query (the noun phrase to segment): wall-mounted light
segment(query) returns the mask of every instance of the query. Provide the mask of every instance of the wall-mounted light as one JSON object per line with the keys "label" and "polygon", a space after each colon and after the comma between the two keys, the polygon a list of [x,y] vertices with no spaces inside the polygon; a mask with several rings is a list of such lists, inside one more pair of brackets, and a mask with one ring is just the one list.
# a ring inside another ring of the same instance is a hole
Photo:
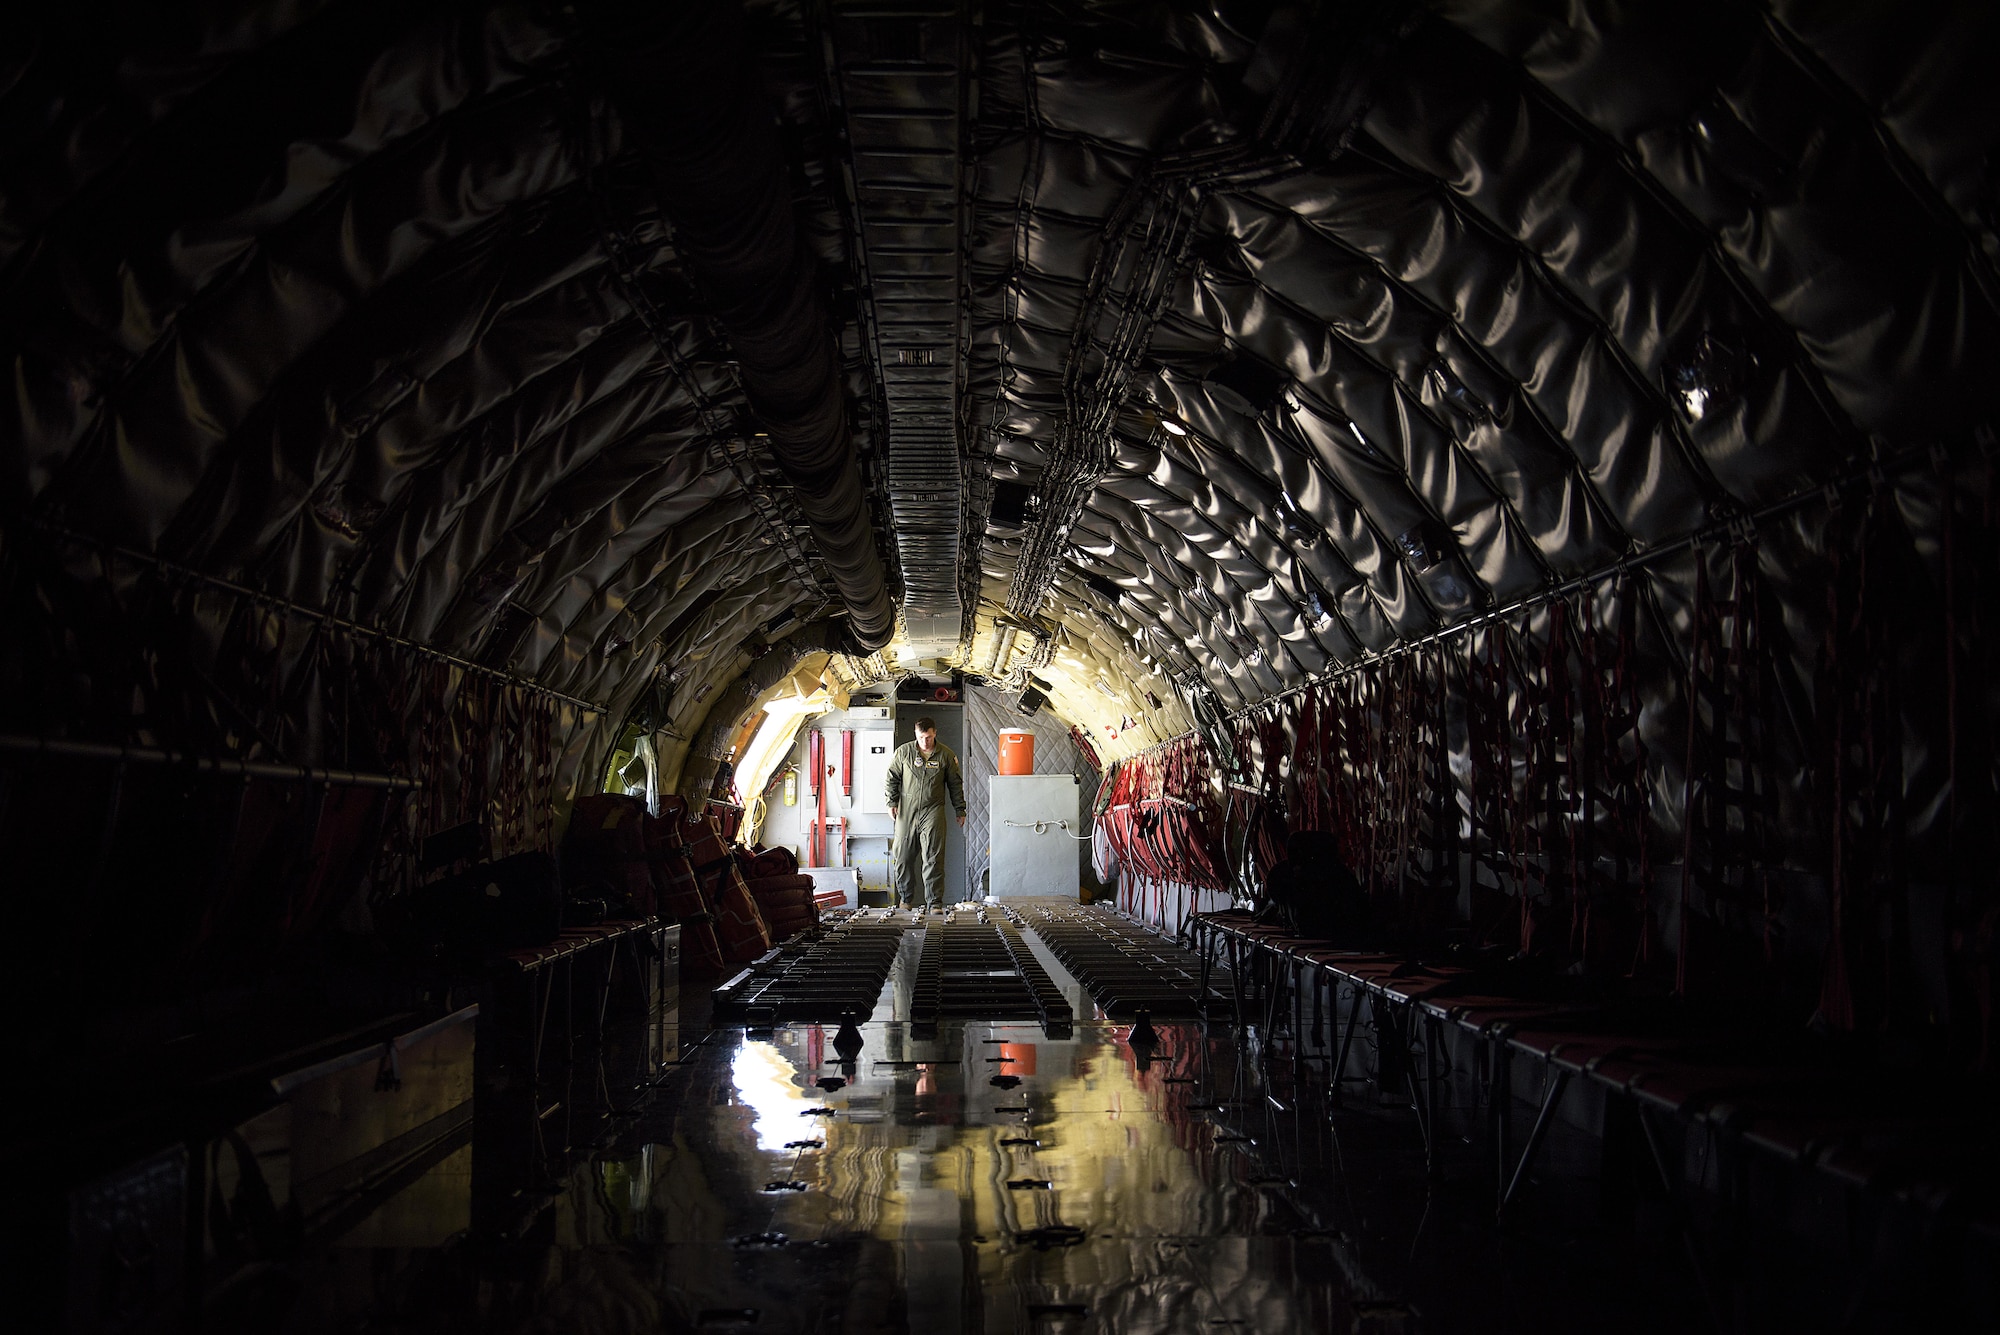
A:
{"label": "wall-mounted light", "polygon": [[1331,627],[1334,619],[1320,591],[1314,589],[1308,593],[1300,609],[1307,618],[1313,630],[1323,632]]}
{"label": "wall-mounted light", "polygon": [[607,655],[618,653],[631,647],[638,638],[640,626],[637,616],[628,608],[619,612],[606,632],[602,642],[602,652]]}
{"label": "wall-mounted light", "polygon": [[1420,575],[1437,566],[1442,559],[1442,554],[1423,524],[1417,524],[1399,535],[1396,540],[1397,546],[1414,571]]}
{"label": "wall-mounted light", "polygon": [[1688,423],[1697,423],[1722,404],[1739,399],[1759,361],[1740,330],[1724,329],[1703,331],[1689,355],[1662,368],[1668,389]]}

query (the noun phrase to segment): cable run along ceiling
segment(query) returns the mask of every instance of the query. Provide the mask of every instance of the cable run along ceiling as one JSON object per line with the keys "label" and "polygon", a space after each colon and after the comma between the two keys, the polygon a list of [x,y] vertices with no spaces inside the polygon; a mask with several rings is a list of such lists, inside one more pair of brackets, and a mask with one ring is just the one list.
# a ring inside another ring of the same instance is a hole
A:
{"label": "cable run along ceiling", "polygon": [[903,585],[903,637],[922,657],[955,653],[963,634],[959,586],[961,495],[959,391],[963,340],[962,184],[965,120],[977,88],[965,78],[973,34],[959,3],[888,6],[866,0],[849,0],[815,12],[824,59],[823,87],[838,133],[841,174],[850,201],[862,336],[872,355],[886,434],[888,512]]}

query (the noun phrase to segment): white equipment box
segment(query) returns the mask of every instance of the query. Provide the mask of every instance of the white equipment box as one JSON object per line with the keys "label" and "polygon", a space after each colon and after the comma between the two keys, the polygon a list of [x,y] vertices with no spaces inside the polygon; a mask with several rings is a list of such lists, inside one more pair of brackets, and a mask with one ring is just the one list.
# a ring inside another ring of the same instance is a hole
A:
{"label": "white equipment box", "polygon": [[1080,882],[1079,795],[1075,777],[1061,774],[992,776],[990,792],[990,897],[996,900],[1024,896],[1076,896]]}

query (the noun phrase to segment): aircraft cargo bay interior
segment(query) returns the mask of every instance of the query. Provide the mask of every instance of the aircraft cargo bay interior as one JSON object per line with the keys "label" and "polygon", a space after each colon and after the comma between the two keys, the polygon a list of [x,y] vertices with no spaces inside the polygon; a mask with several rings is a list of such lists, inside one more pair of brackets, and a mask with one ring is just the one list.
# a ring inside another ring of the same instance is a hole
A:
{"label": "aircraft cargo bay interior", "polygon": [[115,1335],[791,1332],[797,1335],[1969,1331],[2000,1327],[2000,882],[1987,838],[2000,820],[2000,7],[1974,0],[1568,0],[30,0],[0,15],[0,346],[0,941],[6,942],[0,1272],[9,1329]]}

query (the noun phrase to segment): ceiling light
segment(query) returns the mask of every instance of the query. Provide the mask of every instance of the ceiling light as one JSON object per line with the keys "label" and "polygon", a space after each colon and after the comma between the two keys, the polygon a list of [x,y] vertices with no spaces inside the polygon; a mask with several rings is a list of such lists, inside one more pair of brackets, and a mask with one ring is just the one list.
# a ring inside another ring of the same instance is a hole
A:
{"label": "ceiling light", "polygon": [[1170,419],[1163,418],[1160,423],[1163,430],[1176,437],[1185,437],[1188,433],[1187,427]]}
{"label": "ceiling light", "polygon": [[1381,453],[1374,444],[1355,421],[1349,418],[1347,425],[1351,433],[1357,442],[1370,457],[1382,457]]}

